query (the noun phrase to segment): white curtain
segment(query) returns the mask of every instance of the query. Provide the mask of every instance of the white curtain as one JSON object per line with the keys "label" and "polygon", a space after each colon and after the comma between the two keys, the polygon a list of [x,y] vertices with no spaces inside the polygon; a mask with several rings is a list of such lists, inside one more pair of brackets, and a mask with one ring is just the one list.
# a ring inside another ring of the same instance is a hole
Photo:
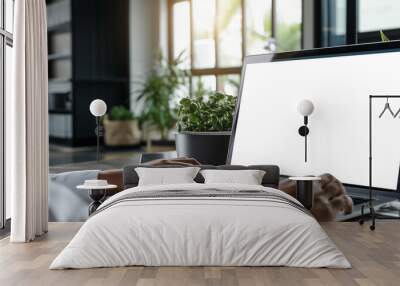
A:
{"label": "white curtain", "polygon": [[15,5],[14,52],[13,91],[10,97],[6,98],[6,187],[11,189],[11,233],[10,242],[28,242],[47,232],[48,227],[48,105],[47,101],[48,95],[47,29],[45,0],[16,0]]}

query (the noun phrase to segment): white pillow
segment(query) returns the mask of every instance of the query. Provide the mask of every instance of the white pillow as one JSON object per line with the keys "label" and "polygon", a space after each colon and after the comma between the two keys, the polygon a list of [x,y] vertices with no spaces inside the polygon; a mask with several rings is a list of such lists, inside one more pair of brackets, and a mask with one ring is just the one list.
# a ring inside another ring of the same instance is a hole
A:
{"label": "white pillow", "polygon": [[198,173],[200,169],[199,167],[193,167],[171,168],[154,168],[138,167],[134,169],[138,175],[139,179],[138,186],[159,185],[172,184],[176,184],[195,183],[194,179]]}
{"label": "white pillow", "polygon": [[200,172],[204,178],[206,184],[213,183],[231,183],[238,184],[257,185],[261,185],[264,176],[266,172],[261,170],[214,170],[203,170]]}

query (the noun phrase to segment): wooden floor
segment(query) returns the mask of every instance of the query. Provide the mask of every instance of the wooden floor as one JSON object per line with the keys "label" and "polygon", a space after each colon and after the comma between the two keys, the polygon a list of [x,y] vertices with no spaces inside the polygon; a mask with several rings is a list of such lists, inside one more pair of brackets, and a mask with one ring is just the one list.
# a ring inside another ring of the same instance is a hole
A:
{"label": "wooden floor", "polygon": [[386,286],[395,285],[400,285],[400,222],[378,222],[376,231],[372,232],[368,229],[368,225],[360,226],[356,223],[332,223],[323,225],[330,236],[344,253],[352,264],[353,268],[348,270],[326,269],[307,269],[276,267],[135,267],[80,270],[48,270],[48,266],[81,226],[79,223],[51,223],[48,235],[39,240],[29,244],[10,244],[7,238],[0,241],[0,286],[30,285],[50,285],[55,286],[66,285],[70,286],[81,285],[138,285],[142,286],[165,285],[169,286],[190,285],[241,285],[245,286],[278,285],[363,285],[382,285]]}

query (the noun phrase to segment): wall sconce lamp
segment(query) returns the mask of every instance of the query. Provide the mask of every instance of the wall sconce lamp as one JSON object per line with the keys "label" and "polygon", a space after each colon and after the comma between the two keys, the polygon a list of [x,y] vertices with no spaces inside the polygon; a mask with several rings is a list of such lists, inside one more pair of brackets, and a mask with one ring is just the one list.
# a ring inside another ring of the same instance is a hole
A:
{"label": "wall sconce lamp", "polygon": [[96,99],[91,102],[89,109],[90,108],[91,115],[95,116],[96,120],[96,126],[95,133],[97,137],[97,162],[101,161],[100,160],[100,138],[103,134],[103,129],[101,125],[100,127],[100,117],[104,116],[107,110],[107,106],[105,102],[104,101],[99,99]]}
{"label": "wall sconce lamp", "polygon": [[308,117],[313,113],[314,109],[314,105],[312,101],[306,99],[301,101],[300,101],[297,107],[298,112],[304,117],[304,125],[299,128],[298,132],[301,136],[305,137],[305,162],[307,162],[307,137],[310,131],[308,127]]}

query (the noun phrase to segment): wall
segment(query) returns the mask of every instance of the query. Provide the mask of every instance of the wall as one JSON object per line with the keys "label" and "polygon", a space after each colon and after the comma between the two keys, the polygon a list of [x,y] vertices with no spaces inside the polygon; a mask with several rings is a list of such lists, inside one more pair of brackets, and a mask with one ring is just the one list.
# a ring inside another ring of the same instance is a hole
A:
{"label": "wall", "polygon": [[155,53],[160,49],[161,49],[164,55],[167,55],[167,0],[130,0],[130,61],[131,83],[131,109],[140,113],[141,107],[136,100],[140,86],[139,82],[143,81],[153,65]]}

